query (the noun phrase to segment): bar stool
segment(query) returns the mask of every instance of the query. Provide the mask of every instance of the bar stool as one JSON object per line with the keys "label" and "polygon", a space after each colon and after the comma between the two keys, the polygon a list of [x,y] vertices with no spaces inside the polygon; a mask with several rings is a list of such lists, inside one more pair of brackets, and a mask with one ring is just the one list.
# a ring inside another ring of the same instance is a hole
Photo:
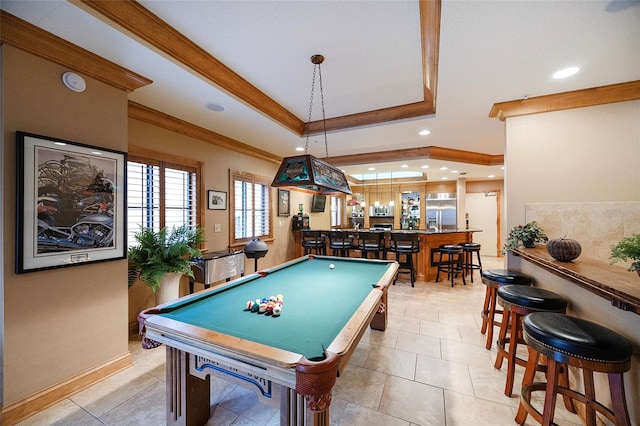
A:
{"label": "bar stool", "polygon": [[320,255],[326,254],[326,245],[325,236],[322,231],[314,230],[301,230],[301,243],[304,249],[305,256],[307,254],[314,253]]}
{"label": "bar stool", "polygon": [[[400,266],[398,273],[402,270],[406,271],[406,269],[410,275],[411,285],[413,288],[416,277],[416,271],[413,256],[418,254],[420,250],[420,241],[417,233],[410,233],[392,232],[390,236],[388,251],[394,253],[395,253],[395,258],[398,262]],[[401,256],[405,256],[405,262],[400,262]],[[395,285],[397,278],[397,274],[393,284]]]}
{"label": "bar stool", "polygon": [[[463,243],[459,245],[461,245],[463,249],[464,255],[464,262],[463,266],[465,273],[469,273],[471,277],[471,282],[474,283],[473,272],[475,270],[479,270],[482,274],[482,265],[480,256],[481,246],[479,243]],[[473,254],[476,253],[477,263],[473,263]]]}
{"label": "bar stool", "polygon": [[[498,304],[504,307],[501,326],[497,343],[497,354],[494,367],[500,370],[503,360],[507,360],[507,376],[504,394],[510,397],[512,393],[516,365],[526,366],[526,360],[516,357],[518,343],[525,343],[522,337],[522,318],[533,312],[552,312],[565,313],[568,303],[567,299],[551,291],[542,288],[519,285],[505,285],[497,289]],[[563,375],[567,378],[566,384],[568,384],[568,378],[566,368]],[[573,404],[568,409],[573,410]]]}
{"label": "bar stool", "polygon": [[368,258],[369,253],[375,254],[377,259],[385,259],[386,252],[384,238],[384,233],[380,232],[359,232],[358,248],[361,252],[361,256],[364,258]]}
{"label": "bar stool", "polygon": [[482,281],[487,287],[482,312],[481,310],[482,321],[481,334],[487,334],[486,349],[491,349],[493,341],[493,326],[501,326],[501,322],[495,321],[495,314],[503,314],[503,310],[496,310],[497,289],[502,286],[509,284],[531,286],[533,279],[527,275],[517,271],[496,269],[486,270],[481,272]]}
{"label": "bar stool", "polygon": [[353,237],[348,233],[350,232],[335,230],[330,230],[329,233],[329,246],[333,251],[333,256],[349,257],[349,251],[353,248]]}
{"label": "bar stool", "polygon": [[[439,282],[440,274],[441,271],[447,273],[447,279],[450,279],[452,288],[454,285],[454,277],[458,274],[462,275],[463,284],[466,285],[466,281],[465,277],[463,263],[464,265],[464,251],[462,246],[458,245],[440,245],[439,250],[440,255],[438,263],[436,278],[435,282]],[[443,256],[448,256],[444,260]]]}
{"label": "bar stool", "polygon": [[[522,386],[521,398],[515,421],[522,426],[529,414],[544,426],[552,424],[557,394],[561,394],[585,405],[586,425],[596,426],[596,411],[618,426],[631,425],[625,398],[623,373],[630,370],[633,348],[626,338],[612,330],[592,322],[558,313],[535,312],[526,316],[523,321],[523,337],[529,348],[529,355]],[[563,363],[581,369],[584,380],[584,395],[558,383],[559,368]],[[607,373],[609,383],[612,409],[606,407],[595,399],[593,372]],[[539,355],[547,356],[547,383],[533,382]],[[543,412],[541,413],[531,405],[531,394],[537,391],[545,391]]]}

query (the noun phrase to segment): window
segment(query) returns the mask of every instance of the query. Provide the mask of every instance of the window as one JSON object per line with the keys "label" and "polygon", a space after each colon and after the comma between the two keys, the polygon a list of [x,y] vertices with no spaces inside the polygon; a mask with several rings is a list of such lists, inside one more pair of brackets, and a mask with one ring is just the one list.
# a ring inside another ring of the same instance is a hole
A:
{"label": "window", "polygon": [[233,209],[232,224],[233,234],[232,245],[242,243],[256,237],[260,237],[273,238],[270,209],[271,204],[270,195],[271,191],[270,186],[270,180],[260,177],[233,171],[232,176],[233,183],[232,190]]}
{"label": "window", "polygon": [[341,196],[330,196],[330,204],[331,218],[330,222],[332,227],[337,227],[341,226],[342,210],[342,200]]}
{"label": "window", "polygon": [[163,227],[181,226],[185,224],[195,228],[200,225],[200,218],[198,188],[200,166],[194,163],[190,164],[183,164],[129,155],[127,168],[128,246],[135,245],[134,235],[142,226],[158,230]]}

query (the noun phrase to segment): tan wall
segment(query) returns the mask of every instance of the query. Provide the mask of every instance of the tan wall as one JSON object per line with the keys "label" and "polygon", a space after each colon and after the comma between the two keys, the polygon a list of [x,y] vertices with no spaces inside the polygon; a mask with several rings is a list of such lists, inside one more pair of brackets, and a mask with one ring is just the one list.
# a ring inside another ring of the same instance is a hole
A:
{"label": "tan wall", "polygon": [[18,275],[14,274],[15,250],[14,238],[15,216],[15,177],[16,155],[15,132],[19,130],[122,151],[127,151],[127,93],[87,77],[87,90],[82,93],[71,92],[62,85],[61,76],[67,69],[4,44],[2,48],[4,143],[5,168],[2,172],[4,236],[4,363],[2,367],[4,378],[3,405],[8,405],[87,370],[127,353],[127,266],[125,260],[121,260]]}

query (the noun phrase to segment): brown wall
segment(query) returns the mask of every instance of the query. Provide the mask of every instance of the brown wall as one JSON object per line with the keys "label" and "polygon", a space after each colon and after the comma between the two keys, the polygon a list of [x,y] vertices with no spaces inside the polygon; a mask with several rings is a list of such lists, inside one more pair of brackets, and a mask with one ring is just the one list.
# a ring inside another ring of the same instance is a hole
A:
{"label": "brown wall", "polygon": [[69,69],[26,53],[5,44],[2,48],[4,143],[5,168],[2,173],[4,195],[4,310],[4,385],[3,406],[7,406],[32,394],[128,353],[127,344],[127,266],[125,260],[121,260],[18,275],[14,274],[15,182],[16,163],[15,132],[19,130],[122,151],[127,151],[127,93],[87,77],[87,90],[82,93],[74,93],[63,86],[60,76]]}

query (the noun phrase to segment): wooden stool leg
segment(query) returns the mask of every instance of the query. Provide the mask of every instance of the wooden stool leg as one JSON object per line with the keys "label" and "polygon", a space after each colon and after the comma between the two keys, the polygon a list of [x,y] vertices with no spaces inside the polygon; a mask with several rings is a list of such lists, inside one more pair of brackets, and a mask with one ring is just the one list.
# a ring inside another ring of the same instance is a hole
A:
{"label": "wooden stool leg", "polygon": [[615,415],[616,425],[630,426],[630,421],[626,403],[623,377],[623,373],[609,373],[608,376],[612,405],[613,410]]}
{"label": "wooden stool leg", "polygon": [[505,308],[503,314],[502,318],[502,322],[498,338],[498,349],[495,363],[494,364],[494,369],[500,369],[504,360],[506,356],[506,337],[509,326],[511,315],[511,311]]}
{"label": "wooden stool leg", "polygon": [[[568,367],[566,364],[562,364],[561,370],[559,378],[559,382],[560,386],[570,389],[568,374]],[[575,408],[574,401],[567,395],[563,394],[564,404],[567,410],[573,413],[577,413],[577,409]]]}
{"label": "wooden stool leg", "polygon": [[516,312],[512,312],[510,309],[507,314],[506,309],[502,316],[508,315],[510,318],[510,325],[509,348],[507,355],[508,366],[507,367],[507,375],[504,393],[506,396],[511,397],[513,389],[516,361],[516,354],[519,335],[521,316]]}
{"label": "wooden stool leg", "polygon": [[[584,387],[585,389],[584,394],[587,401],[595,401],[595,389],[593,377],[593,372],[587,369],[583,369]],[[588,426],[596,426],[596,412],[592,404],[587,403],[585,406],[585,424]]]}
{"label": "wooden stool leg", "polygon": [[545,397],[542,421],[542,426],[550,426],[554,418],[555,408],[557,398],[558,382],[560,363],[559,363],[552,359],[548,359],[547,372],[547,381],[545,393]]}
{"label": "wooden stool leg", "polygon": [[517,413],[515,418],[515,422],[520,425],[524,425],[525,422],[528,415],[527,405],[530,405],[530,394],[525,396],[524,388],[532,384],[536,373],[540,354],[536,350],[531,347],[528,347],[528,359],[522,384],[521,398]]}
{"label": "wooden stool leg", "polygon": [[490,288],[491,294],[489,304],[490,304],[489,308],[487,326],[488,324],[487,332],[486,349],[491,349],[493,341],[494,324],[494,320],[496,308],[496,304],[497,290],[494,286]]}
{"label": "wooden stool leg", "polygon": [[488,321],[487,318],[489,310],[491,291],[491,287],[487,286],[485,294],[485,299],[483,304],[483,308],[481,313],[482,315],[482,322],[481,333],[484,334],[486,333]]}

